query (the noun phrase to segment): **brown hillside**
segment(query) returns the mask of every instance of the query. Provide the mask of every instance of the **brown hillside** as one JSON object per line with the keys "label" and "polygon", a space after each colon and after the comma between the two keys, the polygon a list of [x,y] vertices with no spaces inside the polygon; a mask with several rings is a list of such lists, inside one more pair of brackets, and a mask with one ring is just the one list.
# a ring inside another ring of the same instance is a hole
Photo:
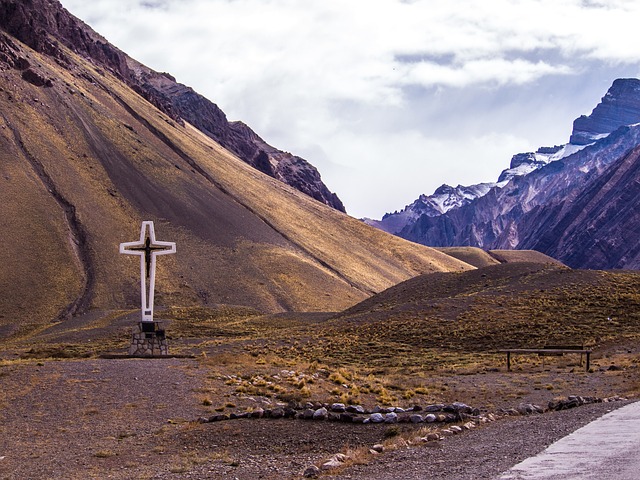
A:
{"label": "brown hillside", "polygon": [[138,302],[136,259],[118,255],[118,243],[137,239],[141,220],[155,220],[158,239],[177,241],[178,254],[160,259],[156,305],[241,304],[272,312],[287,310],[339,310],[421,272],[467,270],[471,266],[441,253],[383,233],[328,207],[248,166],[193,127],[176,124],[115,77],[64,48],[65,63],[39,54],[8,36],[2,34],[0,62],[0,186],[2,242],[0,285],[3,291],[1,323],[5,334],[34,328],[46,322],[91,309],[134,308]]}
{"label": "brown hillside", "polygon": [[[574,270],[553,264],[508,263],[460,273],[424,275],[408,280],[366,300],[337,316],[325,326],[324,333],[328,343],[323,348],[333,356],[370,350],[369,355],[383,361],[393,352],[404,352],[403,357],[418,363],[422,361],[426,349],[439,351],[444,356],[457,352],[489,352],[508,347],[541,347],[548,343],[600,345],[612,338],[637,338],[640,328],[640,273],[631,273]],[[331,344],[331,338],[342,338],[339,343]]]}
{"label": "brown hillside", "polygon": [[494,250],[486,251],[477,247],[463,246],[465,247],[436,247],[437,250],[471,265],[478,268],[494,265],[501,263],[535,263],[563,265],[561,262],[549,256],[534,250]]}
{"label": "brown hillside", "polygon": [[444,253],[476,267],[479,268],[487,266],[494,265],[501,263],[500,261],[492,256],[487,252],[477,247],[441,247],[436,249]]}
{"label": "brown hillside", "polygon": [[535,250],[512,250],[504,249],[502,250],[492,250],[488,251],[489,255],[501,263],[519,263],[523,262],[528,263],[532,263],[553,264],[563,266],[563,263],[547,255]]}

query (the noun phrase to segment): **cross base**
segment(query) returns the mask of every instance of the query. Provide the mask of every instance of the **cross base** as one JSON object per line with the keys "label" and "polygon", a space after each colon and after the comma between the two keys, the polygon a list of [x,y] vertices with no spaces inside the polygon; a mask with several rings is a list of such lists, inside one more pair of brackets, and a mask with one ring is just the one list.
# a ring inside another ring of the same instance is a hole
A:
{"label": "cross base", "polygon": [[168,347],[168,342],[162,322],[154,321],[141,321],[133,328],[131,340],[131,344],[129,350],[129,355],[134,356],[165,356],[169,354]]}

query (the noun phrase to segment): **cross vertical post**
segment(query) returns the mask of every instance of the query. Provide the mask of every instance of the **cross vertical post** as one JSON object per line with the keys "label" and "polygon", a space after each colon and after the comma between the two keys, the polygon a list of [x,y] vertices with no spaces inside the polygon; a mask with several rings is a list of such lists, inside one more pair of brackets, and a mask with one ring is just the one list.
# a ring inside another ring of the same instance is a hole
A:
{"label": "cross vertical post", "polygon": [[172,254],[176,252],[176,242],[156,241],[153,221],[143,221],[141,226],[140,237],[138,241],[120,243],[119,251],[121,254],[136,255],[140,256],[140,273],[142,322],[153,322],[154,297],[156,262],[156,256],[161,255]]}

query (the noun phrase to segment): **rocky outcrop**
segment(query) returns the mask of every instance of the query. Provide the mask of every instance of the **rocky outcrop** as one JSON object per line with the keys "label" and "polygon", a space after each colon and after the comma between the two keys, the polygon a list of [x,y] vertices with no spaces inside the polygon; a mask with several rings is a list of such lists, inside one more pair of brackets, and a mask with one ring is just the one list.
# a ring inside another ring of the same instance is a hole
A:
{"label": "rocky outcrop", "polygon": [[110,44],[88,26],[65,10],[57,0],[1,0],[0,5],[0,27],[19,40],[35,50],[56,58],[59,62],[66,63],[66,58],[58,42],[85,57],[109,69],[125,80],[130,80],[125,54]]}
{"label": "rocky outcrop", "polygon": [[614,131],[622,125],[630,125],[640,122],[640,79],[616,79],[607,93],[589,116],[581,116],[574,121],[570,143],[577,145],[586,145]]}
{"label": "rocky outcrop", "polygon": [[329,191],[322,181],[318,170],[302,158],[287,152],[281,151],[269,145],[250,128],[242,122],[231,122],[228,148],[239,155],[243,154],[246,162],[265,173],[290,185],[300,191],[340,211],[345,211],[345,207],[337,195]]}
{"label": "rocky outcrop", "polygon": [[[190,88],[177,82],[170,74],[156,72],[140,64],[112,45],[88,26],[65,10],[57,0],[0,0],[0,28],[37,51],[54,57],[62,66],[69,63],[60,45],[61,44],[116,75],[146,99],[179,123],[187,121],[255,168],[283,182],[340,211],[345,211],[343,204],[323,183],[317,169],[303,159],[269,146],[244,124],[238,125],[228,121],[223,111],[215,104]],[[39,78],[37,72],[25,73],[27,81],[47,84],[47,79]],[[0,48],[0,61],[3,52]]]}
{"label": "rocky outcrop", "polygon": [[51,87],[53,84],[52,80],[47,78],[43,76],[35,70],[29,68],[23,71],[22,75],[22,79],[38,87]]}

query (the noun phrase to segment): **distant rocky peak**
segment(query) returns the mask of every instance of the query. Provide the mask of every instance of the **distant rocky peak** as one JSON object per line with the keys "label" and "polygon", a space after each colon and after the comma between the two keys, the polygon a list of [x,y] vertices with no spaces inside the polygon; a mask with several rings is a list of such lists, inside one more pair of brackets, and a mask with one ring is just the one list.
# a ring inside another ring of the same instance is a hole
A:
{"label": "distant rocky peak", "polygon": [[605,95],[589,116],[582,115],[574,121],[570,143],[576,145],[587,145],[605,136],[623,126],[640,123],[640,79],[629,78],[615,80]]}
{"label": "distant rocky peak", "polygon": [[536,152],[520,153],[513,156],[510,163],[510,168],[501,172],[498,181],[498,186],[502,186],[515,177],[526,175],[550,163],[567,157],[583,149],[587,145],[575,145],[570,143],[563,145],[558,145],[551,147],[541,147]]}
{"label": "distant rocky peak", "polygon": [[620,128],[640,123],[640,79],[616,79],[607,93],[589,116],[582,116],[574,121],[570,143],[540,148],[534,152],[518,153],[512,157],[509,167],[501,172],[497,182],[465,186],[452,187],[446,184],[438,187],[432,195],[423,195],[400,211],[387,214],[380,220],[365,220],[371,225],[391,233],[397,234],[414,224],[422,217],[438,217],[458,208],[463,207],[486,195],[495,188],[497,192],[515,178],[523,177],[551,163],[571,156],[588,146],[597,142]]}

